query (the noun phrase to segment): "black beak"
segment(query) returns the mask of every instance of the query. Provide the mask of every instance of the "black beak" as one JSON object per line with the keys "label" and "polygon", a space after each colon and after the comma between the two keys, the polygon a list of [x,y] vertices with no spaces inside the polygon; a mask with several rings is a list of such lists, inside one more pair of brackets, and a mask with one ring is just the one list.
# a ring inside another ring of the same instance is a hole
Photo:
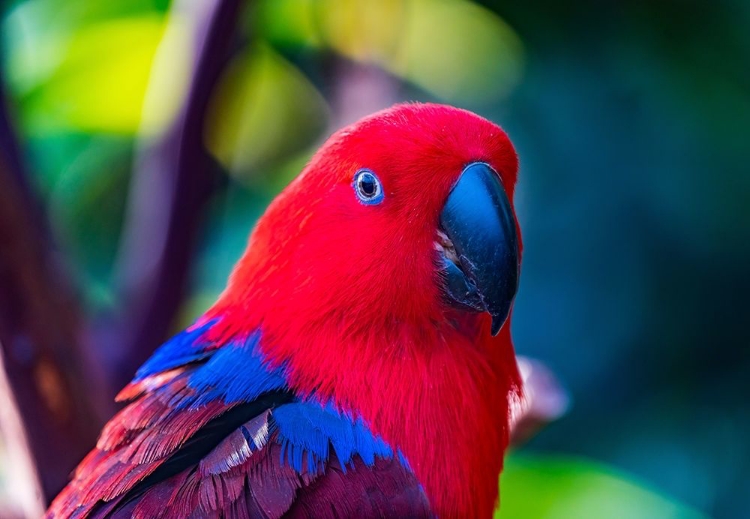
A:
{"label": "black beak", "polygon": [[491,313],[492,318],[492,334],[496,335],[506,321],[517,291],[519,278],[518,241],[515,218],[508,198],[496,172],[488,164],[477,162],[467,166],[450,193],[440,216],[443,243],[439,244],[441,248],[446,296],[454,306],[466,310]]}

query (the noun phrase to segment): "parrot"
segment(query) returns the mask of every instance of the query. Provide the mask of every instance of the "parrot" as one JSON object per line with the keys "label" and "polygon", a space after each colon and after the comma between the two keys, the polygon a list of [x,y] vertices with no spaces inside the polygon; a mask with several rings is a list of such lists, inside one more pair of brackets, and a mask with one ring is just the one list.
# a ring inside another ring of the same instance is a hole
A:
{"label": "parrot", "polygon": [[126,405],[105,425],[95,447],[82,461],[46,513],[46,518],[122,517],[145,518],[200,517],[254,518],[491,517],[499,501],[499,481],[516,403],[524,392],[510,333],[510,316],[519,284],[521,240],[513,199],[518,170],[518,156],[507,134],[498,125],[469,111],[442,104],[407,102],[377,112],[331,134],[291,183],[273,200],[253,227],[247,246],[216,302],[191,325],[162,344],[116,397]]}

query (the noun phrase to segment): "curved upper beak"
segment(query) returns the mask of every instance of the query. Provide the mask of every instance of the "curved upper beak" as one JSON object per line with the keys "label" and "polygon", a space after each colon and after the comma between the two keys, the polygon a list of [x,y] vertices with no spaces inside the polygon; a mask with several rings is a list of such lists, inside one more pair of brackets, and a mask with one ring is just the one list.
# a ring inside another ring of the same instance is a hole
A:
{"label": "curved upper beak", "polygon": [[466,310],[491,313],[492,318],[492,334],[496,335],[506,321],[518,288],[519,274],[519,252],[515,217],[508,198],[497,174],[489,165],[476,161],[466,167],[448,197],[440,216],[440,227],[438,248],[441,252],[445,284],[444,289],[448,299],[454,306]]}

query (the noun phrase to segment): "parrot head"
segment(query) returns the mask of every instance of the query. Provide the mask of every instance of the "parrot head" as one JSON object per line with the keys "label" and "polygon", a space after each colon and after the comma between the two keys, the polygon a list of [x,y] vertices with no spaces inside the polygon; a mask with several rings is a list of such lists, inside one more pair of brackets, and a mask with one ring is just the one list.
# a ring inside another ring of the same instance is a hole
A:
{"label": "parrot head", "polygon": [[223,300],[226,304],[255,300],[265,307],[267,313],[304,317],[298,320],[313,330],[319,321],[335,322],[352,333],[372,329],[371,321],[457,326],[464,314],[489,315],[491,334],[496,335],[507,319],[518,287],[520,243],[512,199],[517,170],[517,156],[506,134],[494,124],[470,112],[442,105],[402,104],[369,117],[332,135],[303,171],[271,205],[253,233],[247,253],[238,266]]}

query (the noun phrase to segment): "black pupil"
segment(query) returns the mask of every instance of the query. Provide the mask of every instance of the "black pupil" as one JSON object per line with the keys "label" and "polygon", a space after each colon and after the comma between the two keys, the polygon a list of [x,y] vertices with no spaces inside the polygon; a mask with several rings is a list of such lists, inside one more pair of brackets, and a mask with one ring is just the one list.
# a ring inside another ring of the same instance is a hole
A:
{"label": "black pupil", "polygon": [[377,189],[376,182],[373,176],[369,174],[364,174],[360,177],[359,184],[361,193],[365,196],[369,198],[375,195]]}

